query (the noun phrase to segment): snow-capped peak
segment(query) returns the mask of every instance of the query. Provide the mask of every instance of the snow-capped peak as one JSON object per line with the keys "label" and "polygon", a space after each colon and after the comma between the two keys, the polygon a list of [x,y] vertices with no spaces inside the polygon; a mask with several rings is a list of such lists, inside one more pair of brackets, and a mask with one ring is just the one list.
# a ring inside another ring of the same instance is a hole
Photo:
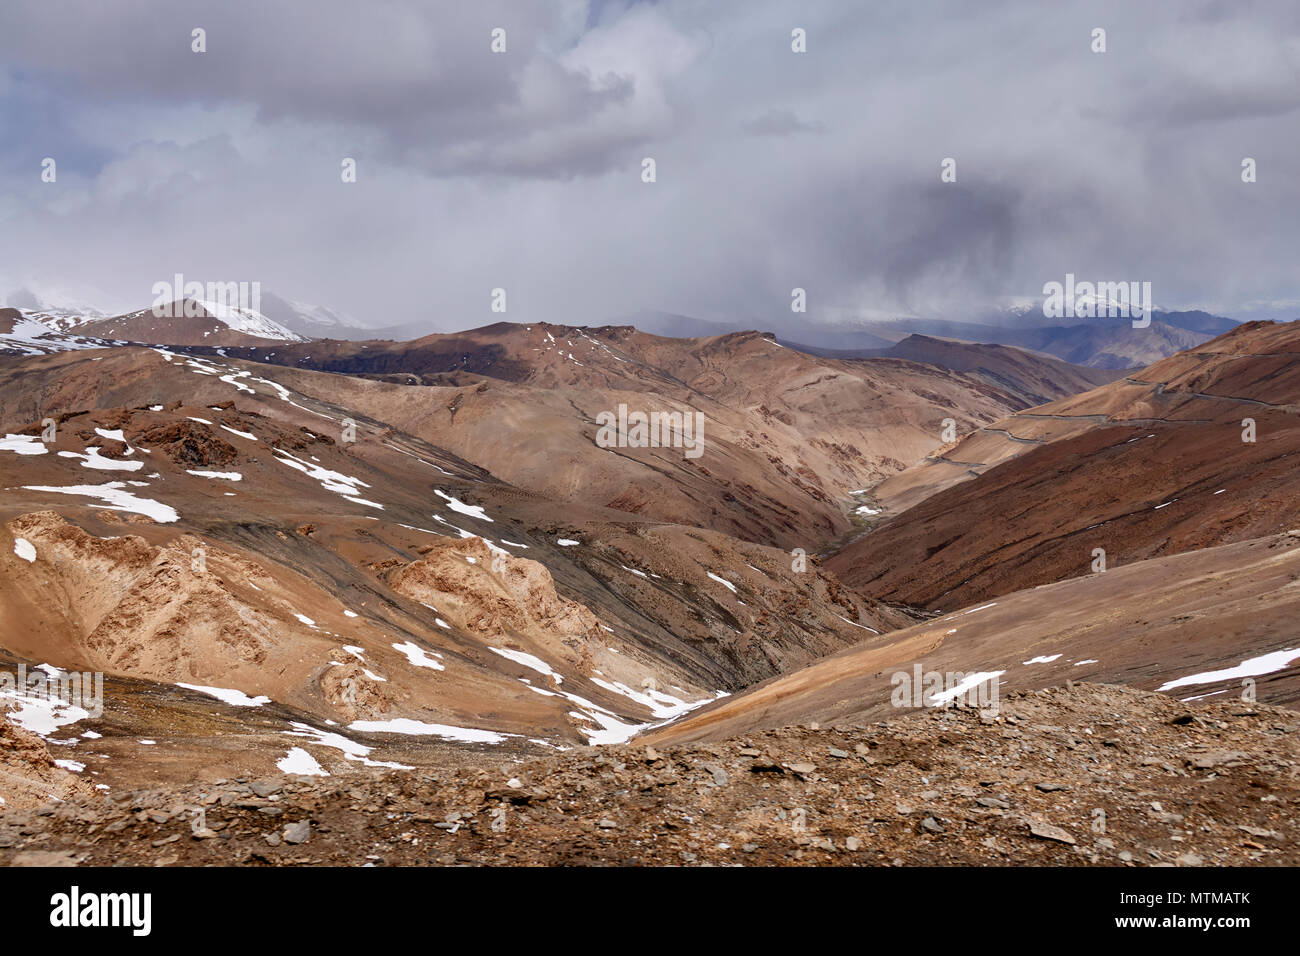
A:
{"label": "snow-capped peak", "polygon": [[295,333],[256,310],[223,304],[196,298],[195,303],[203,308],[206,313],[234,331],[255,337],[292,342],[306,341],[303,337]]}
{"label": "snow-capped peak", "polygon": [[93,309],[82,311],[58,309],[46,309],[38,311],[20,310],[24,317],[33,321],[54,332],[68,332],[88,323],[98,321],[107,317]]}

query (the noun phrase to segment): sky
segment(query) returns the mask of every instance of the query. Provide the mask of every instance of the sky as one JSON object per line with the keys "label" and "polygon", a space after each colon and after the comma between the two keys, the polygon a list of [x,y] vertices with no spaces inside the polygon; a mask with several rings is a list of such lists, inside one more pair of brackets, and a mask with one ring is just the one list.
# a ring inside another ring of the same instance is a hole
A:
{"label": "sky", "polygon": [[[1185,3],[831,0],[373,0],[369,2],[6,0],[0,7],[0,300],[21,286],[115,312],[149,306],[158,281],[249,282],[289,299],[325,305],[372,327],[415,323],[432,333],[506,321],[600,324],[646,309],[727,321],[790,316],[792,288],[805,289],[809,318],[846,323],[895,315],[973,317],[991,303],[1039,295],[1051,280],[1149,281],[1157,307],[1205,309],[1235,317],[1300,318],[1295,257],[1300,244],[1300,8],[1291,0],[1189,0]],[[490,311],[496,288],[505,289],[506,314]],[[343,160],[356,160],[356,182],[342,182]],[[193,51],[193,29],[205,30],[206,52]],[[1242,182],[1244,159],[1255,160],[1255,182]],[[941,180],[943,160],[955,160],[955,181]],[[41,180],[44,160],[55,160],[55,182]],[[493,52],[493,30],[504,30],[505,52]],[[806,52],[792,50],[793,30],[806,36]],[[654,182],[643,181],[645,159],[655,160]]]}

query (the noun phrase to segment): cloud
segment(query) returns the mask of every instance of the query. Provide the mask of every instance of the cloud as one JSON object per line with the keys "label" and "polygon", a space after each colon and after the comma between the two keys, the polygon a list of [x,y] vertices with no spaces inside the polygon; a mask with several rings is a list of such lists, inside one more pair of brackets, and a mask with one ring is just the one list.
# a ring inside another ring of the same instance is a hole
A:
{"label": "cloud", "polygon": [[[11,134],[0,140],[0,258],[9,274],[105,290],[113,300],[147,305],[151,284],[178,271],[208,280],[255,281],[287,298],[329,305],[380,326],[417,319],[431,331],[491,323],[490,289],[508,288],[512,319],[599,322],[644,308],[756,323],[789,318],[790,288],[806,287],[814,319],[885,311],[962,313],[987,297],[1033,293],[1067,273],[1152,282],[1158,301],[1175,306],[1293,301],[1299,183],[1289,172],[1300,149],[1300,14],[1285,1],[1193,2],[1167,10],[1129,2],[845,4],[828,0],[754,0],[746,5],[574,0],[278,4],[11,1],[0,38],[0,117]],[[40,182],[42,157],[58,159],[58,183]],[[1241,183],[1240,161],[1257,159],[1259,182]],[[1107,28],[1108,52],[1090,52],[1093,27]],[[807,30],[808,53],[790,51],[790,30]],[[956,159],[957,182],[940,182],[940,160]],[[207,30],[207,53],[191,52],[191,29]],[[357,183],[340,181],[343,158],[357,160]],[[657,182],[640,181],[642,158],[656,159]],[[491,30],[506,29],[507,53],[491,52]]]}
{"label": "cloud", "polygon": [[760,116],[744,124],[744,129],[757,136],[786,136],[802,133],[813,133],[820,132],[825,128],[818,122],[809,123],[802,120],[792,111],[786,109],[772,108]]}

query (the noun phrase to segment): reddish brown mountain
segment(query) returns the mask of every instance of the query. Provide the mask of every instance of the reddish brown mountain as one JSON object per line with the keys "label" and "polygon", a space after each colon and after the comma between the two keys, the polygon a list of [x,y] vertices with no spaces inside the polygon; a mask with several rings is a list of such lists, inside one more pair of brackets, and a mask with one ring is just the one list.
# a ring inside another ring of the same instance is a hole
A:
{"label": "reddish brown mountain", "polygon": [[[893,481],[913,492],[938,470],[945,481],[978,475],[945,488],[883,523],[833,557],[828,565],[864,594],[932,609],[960,608],[1024,588],[1090,573],[1096,549],[1104,549],[1108,567],[1289,530],[1295,524],[1300,485],[1294,463],[1300,451],[1300,422],[1294,413],[1300,402],[1300,324],[1253,323],[1238,328],[1195,350],[1168,358],[1129,378],[1075,397],[1023,412],[973,434],[943,453],[944,463],[925,465]],[[1254,421],[1255,442],[1243,441],[1245,419]]]}
{"label": "reddish brown mountain", "polygon": [[[596,329],[501,323],[465,333],[434,335],[410,343],[333,341],[230,351],[230,354],[304,370],[288,380],[303,393],[333,399],[456,452],[513,484],[561,500],[586,502],[789,548],[816,549],[850,531],[849,494],[900,471],[935,446],[947,418],[965,431],[1030,404],[1024,395],[1045,388],[1061,363],[1016,351],[1014,369],[1003,359],[1000,385],[988,373],[967,373],[895,358],[841,362],[803,354],[752,331],[698,339],[666,339],[623,326]],[[700,413],[704,426],[703,456],[687,459],[678,448],[603,448],[596,445],[597,417],[622,405],[633,411]],[[308,369],[346,373],[346,377],[307,374]]]}

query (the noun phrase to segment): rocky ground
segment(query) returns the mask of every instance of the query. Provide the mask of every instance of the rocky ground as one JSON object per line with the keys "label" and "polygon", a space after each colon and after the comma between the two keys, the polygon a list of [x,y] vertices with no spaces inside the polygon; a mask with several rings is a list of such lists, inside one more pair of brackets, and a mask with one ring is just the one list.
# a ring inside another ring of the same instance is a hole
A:
{"label": "rocky ground", "polygon": [[0,809],[0,862],[9,865],[307,865],[943,865],[1294,865],[1299,863],[1300,713],[1241,701],[1185,703],[1163,695],[1103,685],[1078,684],[1004,697],[997,716],[966,709],[917,712],[862,726],[794,726],[712,744],[655,748],[635,745],[582,750],[503,768],[356,774],[326,778],[243,779],[67,800],[31,809]]}
{"label": "rocky ground", "polygon": [[40,737],[26,731],[7,720],[4,705],[0,701],[0,789],[8,796],[0,796],[0,811],[37,808],[49,802],[92,797],[96,791],[87,779],[60,766]]}

